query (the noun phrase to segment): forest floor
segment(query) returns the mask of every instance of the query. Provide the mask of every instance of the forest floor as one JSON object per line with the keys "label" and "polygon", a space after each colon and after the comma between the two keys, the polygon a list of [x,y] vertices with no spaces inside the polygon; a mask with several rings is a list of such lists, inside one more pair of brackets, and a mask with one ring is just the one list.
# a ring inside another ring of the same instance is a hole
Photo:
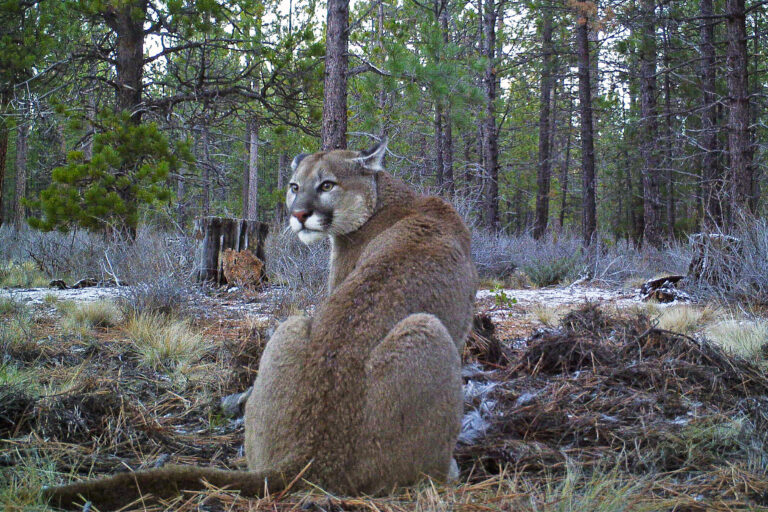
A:
{"label": "forest floor", "polygon": [[[652,305],[641,302],[634,291],[582,284],[538,289],[485,288],[478,293],[476,323],[464,354],[466,415],[456,455],[462,473],[458,483],[425,482],[383,498],[348,498],[329,495],[317,487],[251,501],[215,488],[162,503],[138,504],[128,510],[500,510],[545,511],[674,510],[768,510],[768,320],[738,314],[737,310],[697,304]],[[0,289],[0,500],[3,510],[44,510],[39,493],[43,486],[166,463],[209,465],[232,469],[244,467],[242,420],[224,417],[218,408],[221,397],[244,390],[253,382],[262,351],[278,318],[293,312],[280,303],[276,287],[255,295],[241,292],[196,295],[182,318],[150,313],[129,317],[118,296],[126,291],[116,288],[88,288],[80,290]]]}

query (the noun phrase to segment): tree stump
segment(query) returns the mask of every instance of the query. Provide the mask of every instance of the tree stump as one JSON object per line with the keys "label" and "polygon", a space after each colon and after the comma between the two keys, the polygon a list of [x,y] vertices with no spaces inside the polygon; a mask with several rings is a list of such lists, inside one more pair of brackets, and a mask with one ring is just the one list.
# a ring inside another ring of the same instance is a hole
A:
{"label": "tree stump", "polygon": [[[265,267],[264,245],[268,232],[268,225],[257,221],[242,219],[215,217],[204,217],[195,219],[194,228],[194,237],[201,241],[198,251],[196,277],[198,282],[206,282],[220,286],[227,284],[236,284],[241,286],[249,284],[255,286],[265,280]],[[254,279],[255,283],[228,283],[224,271],[224,252],[228,249],[237,253],[248,252],[241,260],[256,263],[260,266],[254,273],[259,277]]]}

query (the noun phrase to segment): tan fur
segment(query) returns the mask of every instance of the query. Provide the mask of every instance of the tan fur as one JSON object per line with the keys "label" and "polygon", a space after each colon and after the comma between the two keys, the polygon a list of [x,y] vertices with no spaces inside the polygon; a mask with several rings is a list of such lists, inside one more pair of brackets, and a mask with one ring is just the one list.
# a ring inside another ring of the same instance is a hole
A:
{"label": "tan fur", "polygon": [[[440,198],[417,196],[400,181],[383,172],[365,168],[358,152],[335,151],[310,155],[300,162],[291,181],[298,185],[314,179],[321,169],[330,173],[337,184],[333,201],[316,193],[311,200],[297,194],[287,194],[292,213],[298,197],[310,208],[318,201],[332,205],[334,222],[323,231],[332,237],[333,249],[328,299],[319,305],[313,318],[293,317],[281,324],[266,346],[245,414],[245,449],[252,480],[240,475],[228,484],[256,494],[254,482],[268,479],[271,486],[284,475],[291,478],[311,463],[303,478],[337,494],[385,493],[397,486],[412,484],[424,475],[445,479],[451,470],[452,453],[459,430],[463,404],[459,354],[469,329],[476,286],[476,273],[470,258],[470,234],[452,207]],[[183,487],[174,482],[163,489],[157,484],[152,492],[164,495],[192,486],[187,469]],[[77,484],[79,492],[88,491],[87,484]],[[152,472],[143,472],[140,477],[152,479]],[[175,482],[172,474],[165,474],[164,480]],[[54,491],[55,502],[66,504]]]}

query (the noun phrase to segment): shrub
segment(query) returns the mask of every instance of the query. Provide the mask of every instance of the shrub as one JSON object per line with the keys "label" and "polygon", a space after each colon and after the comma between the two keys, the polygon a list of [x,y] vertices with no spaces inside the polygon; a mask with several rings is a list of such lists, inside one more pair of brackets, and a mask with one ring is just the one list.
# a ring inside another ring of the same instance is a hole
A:
{"label": "shrub", "polygon": [[524,272],[526,273],[534,285],[538,287],[544,287],[562,283],[566,281],[575,279],[578,275],[578,261],[576,257],[562,257],[547,261],[545,260],[529,264],[523,267]]}
{"label": "shrub", "polygon": [[300,242],[296,236],[287,229],[271,232],[266,241],[266,252],[269,256],[267,263],[267,270],[270,282],[278,286],[275,291],[278,295],[281,311],[296,311],[305,309],[319,302],[326,292],[326,285],[328,273],[329,246],[327,242],[319,243],[307,246]]}
{"label": "shrub", "polygon": [[200,357],[207,347],[202,336],[193,328],[188,320],[177,320],[162,315],[149,313],[140,313],[129,320],[125,328],[130,340],[141,358],[143,364],[154,369],[166,368],[171,369],[187,364]]}
{"label": "shrub", "polygon": [[[145,224],[139,230],[135,240],[115,235],[106,237],[81,230],[65,233],[27,230],[12,236],[6,227],[0,227],[0,261],[33,261],[44,276],[74,281],[86,277],[95,278],[104,283],[117,281],[121,284],[131,284],[150,283],[170,276],[179,281],[189,282],[195,257],[194,240],[190,237],[173,233],[168,233]],[[4,240],[12,240],[8,247],[3,245]],[[0,263],[0,279],[4,267]]]}
{"label": "shrub", "polygon": [[141,314],[151,314],[171,316],[178,316],[186,313],[190,303],[191,290],[188,285],[175,277],[166,275],[151,281],[146,281],[135,284],[122,290],[118,302],[126,317],[135,316]]}
{"label": "shrub", "polygon": [[538,240],[527,234],[513,235],[491,233],[477,228],[472,233],[472,255],[481,277],[509,280],[519,273],[514,269],[521,269],[536,286],[545,286],[586,276],[593,280],[613,284],[618,284],[636,276],[645,279],[662,270],[669,270],[675,273],[683,273],[690,259],[690,247],[674,243],[661,250],[650,248],[636,249],[630,242],[622,241],[611,243],[598,240],[585,250],[580,236],[569,232],[550,233]]}
{"label": "shrub", "polygon": [[[711,297],[726,301],[741,301],[758,305],[768,305],[768,230],[768,219],[741,218],[729,233],[714,233],[714,237],[701,239],[706,247],[706,260],[700,276],[691,276],[691,284],[694,292],[706,297]],[[725,235],[731,235],[731,242],[723,243]]]}

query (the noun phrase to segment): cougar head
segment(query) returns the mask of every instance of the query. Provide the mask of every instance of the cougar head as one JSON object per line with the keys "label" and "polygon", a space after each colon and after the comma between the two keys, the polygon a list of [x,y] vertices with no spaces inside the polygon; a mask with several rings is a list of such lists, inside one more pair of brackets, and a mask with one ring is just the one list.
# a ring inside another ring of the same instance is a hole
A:
{"label": "cougar head", "polygon": [[286,194],[286,204],[290,214],[289,221],[290,227],[306,245],[317,242],[326,236],[336,236],[350,233],[360,228],[373,214],[376,203],[375,173],[381,170],[387,143],[386,139],[370,149],[362,152],[342,150],[297,155],[292,162],[293,173]]}

